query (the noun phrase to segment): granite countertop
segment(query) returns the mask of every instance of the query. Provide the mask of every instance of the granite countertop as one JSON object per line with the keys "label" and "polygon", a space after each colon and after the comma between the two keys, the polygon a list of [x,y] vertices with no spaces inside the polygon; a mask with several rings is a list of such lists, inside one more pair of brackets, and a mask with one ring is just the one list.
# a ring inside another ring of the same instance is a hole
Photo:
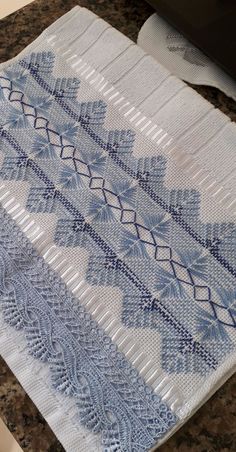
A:
{"label": "granite countertop", "polygon": [[[58,18],[76,5],[85,6],[107,21],[130,38],[135,41],[140,27],[154,10],[142,0],[49,0],[36,0],[31,4],[0,21],[0,62],[6,61],[19,53],[24,47],[30,43],[47,27]],[[236,451],[236,375],[234,375],[169,441],[158,449],[161,452],[184,452],[188,451],[195,452],[231,452]],[[4,361],[0,357],[0,415],[24,451],[31,452],[60,452],[64,450],[47,424],[33,403],[18,382]],[[236,122],[236,103],[215,88],[201,86],[195,87],[191,86]]]}

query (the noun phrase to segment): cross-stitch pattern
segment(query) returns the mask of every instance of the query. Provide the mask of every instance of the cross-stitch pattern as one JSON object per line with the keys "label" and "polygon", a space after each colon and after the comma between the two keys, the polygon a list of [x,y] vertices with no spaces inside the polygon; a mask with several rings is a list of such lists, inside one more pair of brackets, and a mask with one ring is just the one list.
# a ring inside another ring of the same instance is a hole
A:
{"label": "cross-stitch pattern", "polygon": [[30,185],[27,206],[28,212],[53,214],[58,217],[54,240],[59,247],[83,247],[90,252],[86,278],[90,285],[119,287],[123,294],[122,322],[126,327],[156,329],[162,337],[162,349],[161,356],[163,369],[170,374],[197,373],[203,376],[216,369],[229,352],[233,351],[236,325],[235,256],[236,229],[234,223],[203,223],[200,213],[201,199],[196,189],[168,187],[165,182],[167,163],[165,155],[159,152],[152,156],[134,157],[132,153],[135,143],[135,131],[130,129],[107,129],[104,125],[108,108],[105,102],[98,98],[80,102],[80,90],[84,82],[75,77],[55,77],[53,72],[56,61],[52,51],[31,54],[8,68],[0,75],[1,125],[2,148],[5,155],[1,171],[2,180],[27,181]]}

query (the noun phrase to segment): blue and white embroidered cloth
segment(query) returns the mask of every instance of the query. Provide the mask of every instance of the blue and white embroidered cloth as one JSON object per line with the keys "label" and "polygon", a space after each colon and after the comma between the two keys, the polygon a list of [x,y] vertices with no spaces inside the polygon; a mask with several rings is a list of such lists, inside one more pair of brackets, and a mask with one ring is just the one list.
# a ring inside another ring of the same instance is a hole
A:
{"label": "blue and white embroidered cloth", "polygon": [[236,335],[236,233],[235,218],[236,128],[234,124],[125,37],[86,9],[76,7],[50,27],[16,58],[0,66],[0,336],[0,351],[53,429],[67,451],[102,451],[143,452],[164,441],[234,372]]}

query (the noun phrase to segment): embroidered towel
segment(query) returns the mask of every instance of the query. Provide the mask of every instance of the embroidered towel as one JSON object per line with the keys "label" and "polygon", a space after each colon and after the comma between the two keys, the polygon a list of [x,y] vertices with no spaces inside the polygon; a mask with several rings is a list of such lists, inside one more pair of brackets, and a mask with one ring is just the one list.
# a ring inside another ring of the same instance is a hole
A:
{"label": "embroidered towel", "polygon": [[3,356],[49,423],[67,451],[146,451],[167,440],[234,371],[236,334],[235,247],[236,236],[235,217],[235,125],[141,49],[88,10],[76,7],[50,27],[16,58],[0,66],[0,156],[1,160],[0,211],[0,349]]}
{"label": "embroidered towel", "polygon": [[148,53],[158,60],[162,64],[173,74],[182,79],[191,83],[196,84],[213,86],[218,88],[226,94],[236,100],[236,82],[228,74],[197,48],[167,22],[155,13],[146,20],[140,31],[138,37],[138,45]]}

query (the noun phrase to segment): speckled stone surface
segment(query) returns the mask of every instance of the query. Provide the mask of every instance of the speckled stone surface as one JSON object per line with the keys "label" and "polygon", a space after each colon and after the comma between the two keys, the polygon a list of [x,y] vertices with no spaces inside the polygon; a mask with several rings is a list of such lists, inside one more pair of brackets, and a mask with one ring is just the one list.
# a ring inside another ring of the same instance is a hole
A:
{"label": "speckled stone surface", "polygon": [[[0,62],[6,61],[19,53],[24,47],[30,43],[47,27],[58,18],[76,5],[85,6],[103,18],[130,38],[136,41],[140,27],[154,10],[142,0],[36,0],[33,3],[0,21]],[[236,452],[236,375],[234,375],[170,440],[157,450],[163,452]],[[3,360],[0,357],[0,415],[24,451],[29,452],[60,452],[64,450],[47,424]],[[233,120],[236,121],[236,103],[215,88],[202,86],[191,86],[195,89],[215,106],[219,108]]]}

